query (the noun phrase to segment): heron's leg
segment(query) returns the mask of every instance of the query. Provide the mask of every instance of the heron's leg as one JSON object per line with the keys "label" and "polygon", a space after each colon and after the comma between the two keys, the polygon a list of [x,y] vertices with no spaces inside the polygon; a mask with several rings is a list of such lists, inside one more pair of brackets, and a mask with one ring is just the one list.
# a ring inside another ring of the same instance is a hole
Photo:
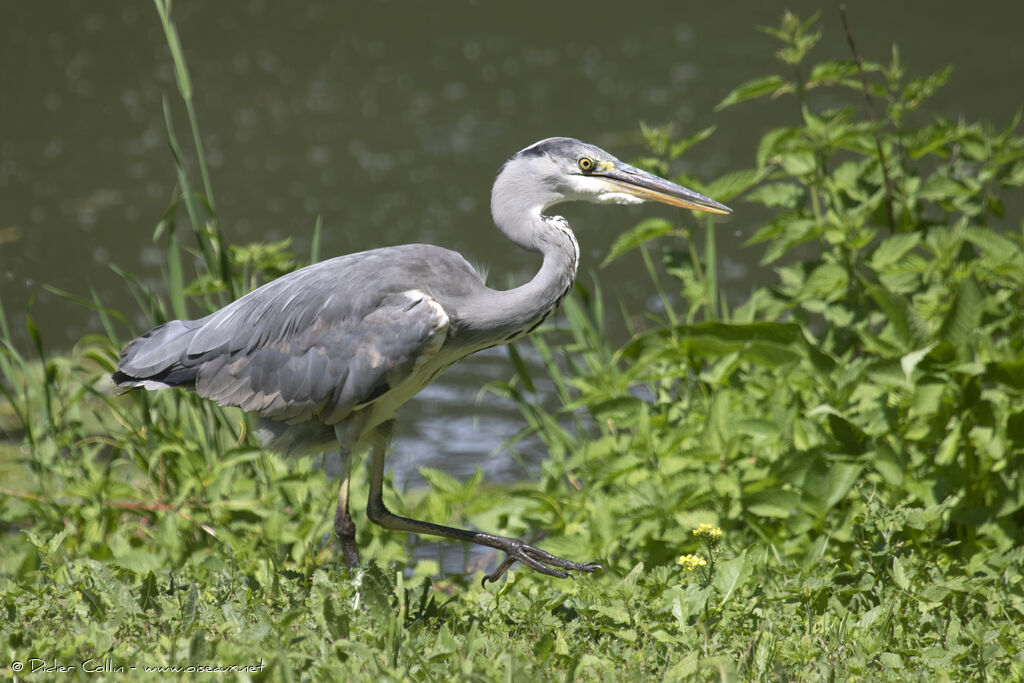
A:
{"label": "heron's leg", "polygon": [[354,569],[359,567],[358,552],[355,541],[356,527],[351,517],[348,504],[351,473],[351,451],[342,448],[341,453],[341,479],[338,491],[336,511],[334,517],[334,531],[340,542],[345,562],[349,568]]}
{"label": "heron's leg", "polygon": [[392,435],[394,420],[383,423],[375,429],[371,437],[369,492],[367,515],[371,521],[389,530],[433,535],[471,543],[497,549],[505,552],[507,557],[492,573],[484,577],[483,583],[496,581],[518,560],[534,571],[561,578],[569,578],[569,571],[593,572],[603,567],[594,562],[577,563],[555,556],[518,539],[475,532],[411,519],[394,514],[385,507],[382,498],[385,454]]}
{"label": "heron's leg", "polygon": [[352,456],[364,420],[358,414],[334,429],[340,445],[340,480],[337,498],[337,504],[334,517],[334,531],[340,543],[346,565],[351,569],[357,569],[359,565],[358,551],[355,540],[356,528],[349,511],[349,498]]}

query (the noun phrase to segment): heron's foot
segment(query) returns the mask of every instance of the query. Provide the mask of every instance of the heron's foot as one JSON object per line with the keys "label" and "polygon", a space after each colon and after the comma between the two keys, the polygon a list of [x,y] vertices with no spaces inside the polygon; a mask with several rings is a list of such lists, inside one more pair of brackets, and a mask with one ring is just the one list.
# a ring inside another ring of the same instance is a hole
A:
{"label": "heron's foot", "polygon": [[559,578],[570,578],[569,572],[574,571],[591,573],[604,568],[597,562],[579,563],[560,558],[536,547],[529,545],[518,539],[501,537],[490,537],[491,543],[485,544],[503,550],[506,554],[506,559],[490,574],[485,576],[481,582],[484,587],[488,581],[495,582],[517,561],[522,563],[534,571]]}

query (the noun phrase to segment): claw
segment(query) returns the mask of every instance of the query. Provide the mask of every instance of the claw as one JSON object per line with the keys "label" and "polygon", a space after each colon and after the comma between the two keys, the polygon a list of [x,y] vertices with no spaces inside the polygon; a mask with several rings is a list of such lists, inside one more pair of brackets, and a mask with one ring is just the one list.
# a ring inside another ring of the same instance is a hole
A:
{"label": "claw", "polygon": [[505,558],[492,573],[483,577],[481,584],[485,588],[488,581],[495,582],[504,575],[515,562],[519,561],[534,571],[559,578],[570,578],[570,571],[575,571],[591,573],[604,568],[597,562],[577,563],[555,556],[540,549],[526,544],[522,541],[517,539],[507,539],[499,537],[502,542],[493,545],[507,553]]}

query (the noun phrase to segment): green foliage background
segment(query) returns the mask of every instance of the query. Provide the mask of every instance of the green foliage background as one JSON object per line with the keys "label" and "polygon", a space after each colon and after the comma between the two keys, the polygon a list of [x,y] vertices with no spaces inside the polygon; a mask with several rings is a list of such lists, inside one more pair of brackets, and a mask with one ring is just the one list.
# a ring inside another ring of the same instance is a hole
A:
{"label": "green foliage background", "polygon": [[[91,656],[94,666],[254,666],[238,678],[432,680],[945,678],[1005,680],[1024,677],[1024,548],[1024,301],[1024,225],[1004,231],[1007,196],[1024,185],[1024,142],[1015,119],[1006,127],[937,119],[923,108],[951,71],[908,78],[895,48],[887,64],[860,60],[809,63],[819,37],[814,22],[787,14],[775,29],[782,72],[740,84],[719,106],[778,98],[798,114],[791,126],[768,131],[755,153],[755,165],[707,183],[675,174],[678,181],[740,208],[759,203],[769,217],[753,239],[778,278],[733,309],[718,291],[714,225],[656,219],[642,222],[612,245],[608,261],[639,249],[664,304],[663,314],[646,318],[625,347],[612,348],[603,332],[605,304],[599,289],[577,288],[560,322],[530,340],[554,382],[561,410],[543,410],[515,349],[515,377],[489,388],[519,402],[527,425],[519,436],[538,435],[551,452],[534,481],[498,490],[425,469],[431,489],[410,503],[389,494],[392,509],[423,518],[538,539],[552,552],[605,564],[606,572],[563,582],[517,572],[499,587],[479,588],[477,575],[439,576],[436,562],[413,562],[406,539],[374,529],[355,511],[367,568],[354,578],[342,567],[328,538],[334,487],[313,459],[287,462],[254,446],[243,416],[178,391],[115,397],[106,382],[124,338],[124,317],[91,298],[107,334],[83,339],[70,356],[52,357],[27,317],[37,358],[18,353],[0,314],[3,423],[0,557],[3,666],[39,658],[76,667]],[[186,65],[166,4],[157,0],[198,165],[196,183],[165,107],[181,192],[156,229],[168,252],[166,300],[124,275],[153,323],[184,315],[189,302],[209,310],[298,264],[287,243],[229,246],[220,235]],[[647,168],[670,177],[676,160],[714,131],[679,138],[670,128],[644,128]],[[721,540],[693,533],[703,523],[723,529]],[[703,254],[690,237],[704,227]],[[682,553],[701,559],[677,566]]]}

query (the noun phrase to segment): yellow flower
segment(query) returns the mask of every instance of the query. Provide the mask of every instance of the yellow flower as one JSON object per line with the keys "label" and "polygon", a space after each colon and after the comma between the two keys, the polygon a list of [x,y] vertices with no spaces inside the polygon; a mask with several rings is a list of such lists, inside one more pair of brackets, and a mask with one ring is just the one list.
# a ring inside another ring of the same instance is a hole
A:
{"label": "yellow flower", "polygon": [[723,535],[723,531],[718,527],[711,524],[703,523],[700,526],[692,531],[693,535],[709,540],[714,541],[720,540]]}
{"label": "yellow flower", "polygon": [[702,557],[692,554],[686,554],[688,555],[683,555],[678,558],[677,563],[682,567],[684,571],[691,571],[699,567],[706,566],[707,564],[706,560]]}

